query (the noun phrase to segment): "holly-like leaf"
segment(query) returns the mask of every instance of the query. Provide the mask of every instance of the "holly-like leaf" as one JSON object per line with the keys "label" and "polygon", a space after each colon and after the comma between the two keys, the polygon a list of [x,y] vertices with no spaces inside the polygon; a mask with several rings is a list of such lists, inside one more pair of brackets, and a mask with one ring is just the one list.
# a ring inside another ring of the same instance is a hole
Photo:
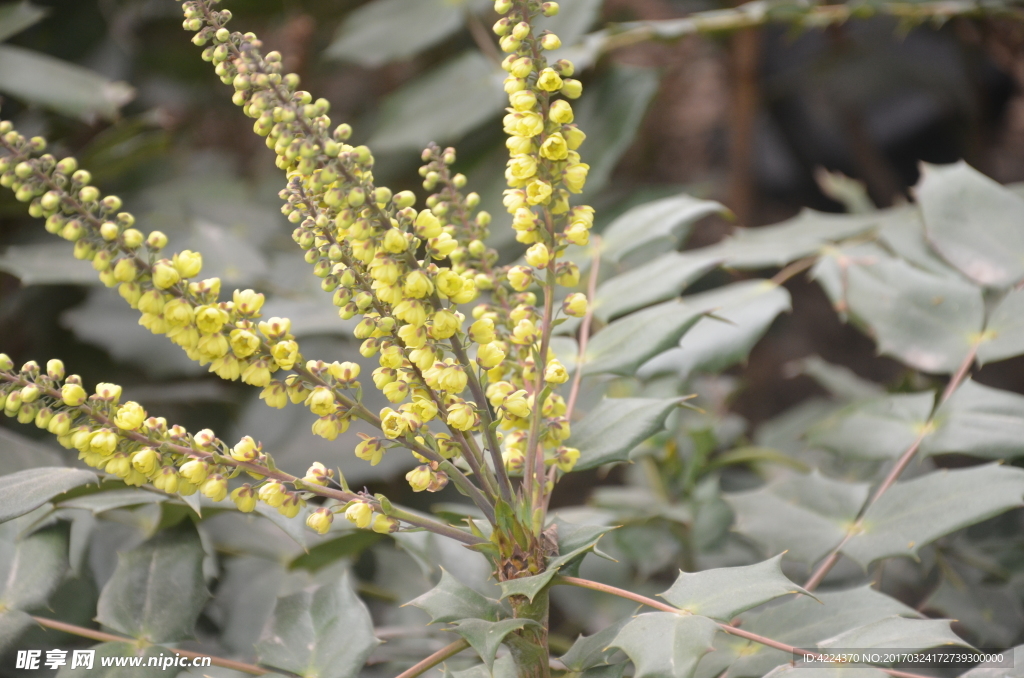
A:
{"label": "holly-like leaf", "polygon": [[485,621],[481,619],[465,619],[454,624],[452,630],[464,638],[479,655],[490,671],[494,665],[496,652],[506,637],[511,633],[529,626],[540,626],[539,622],[529,619],[508,619],[496,622]]}
{"label": "holly-like leaf", "polygon": [[969,278],[983,285],[1002,288],[1010,287],[1024,278],[1024,199],[962,162],[946,166],[924,165],[921,181],[915,189],[930,243],[943,257]]}
{"label": "holly-like leaf", "polygon": [[326,58],[350,61],[372,68],[393,61],[410,57],[439,42],[461,28],[464,19],[462,3],[449,0],[421,0],[411,3],[406,0],[374,0],[351,12],[339,29],[334,41],[325,51]]}
{"label": "holly-like leaf", "polygon": [[594,315],[605,321],[646,306],[678,296],[682,290],[716,266],[718,261],[708,257],[686,253],[670,252],[603,282],[595,292],[593,303]]}
{"label": "holly-like leaf", "polygon": [[6,652],[13,648],[23,633],[34,626],[35,623],[31,616],[20,610],[12,609],[8,609],[0,613],[0,652]]}
{"label": "holly-like leaf", "polygon": [[28,469],[0,477],[0,523],[4,522],[31,512],[54,498],[76,487],[98,481],[95,472],[61,467],[44,467]]}
{"label": "holly-like leaf", "polygon": [[1008,647],[1024,629],[1024,606],[1010,584],[977,584],[961,581],[954,582],[945,576],[937,589],[932,593],[922,607],[939,616],[955,619],[981,647]]}
{"label": "holly-like leaf", "polygon": [[682,402],[681,398],[660,399],[642,398],[604,398],[582,421],[572,424],[572,433],[568,444],[580,450],[580,457],[574,469],[578,471],[593,468],[607,463],[627,461],[631,450],[662,429],[669,414]]}
{"label": "holly-like leaf", "polygon": [[68,556],[70,524],[62,521],[19,538],[14,525],[0,526],[0,599],[0,610],[13,609],[27,610],[44,606],[63,578],[69,566]]}
{"label": "holly-like leaf", "polygon": [[54,503],[60,508],[71,508],[88,510],[95,514],[124,507],[155,503],[161,503],[171,499],[170,495],[138,488],[129,488],[125,489],[107,490],[84,495]]}
{"label": "holly-like leaf", "polygon": [[61,465],[63,460],[60,454],[51,447],[17,432],[12,429],[0,428],[0,477],[28,469],[44,467],[56,467]]}
{"label": "holly-like leaf", "polygon": [[766,280],[752,280],[727,285],[711,291],[684,297],[684,302],[712,315],[700,318],[694,327],[683,336],[678,346],[656,356],[642,366],[637,373],[643,379],[666,373],[674,373],[684,380],[695,371],[717,372],[746,360],[750,352],[780,313],[791,310],[790,294],[785,288]]}
{"label": "holly-like leaf", "polygon": [[1007,459],[1024,455],[1024,396],[979,384],[971,379],[962,384],[952,396],[938,408],[934,421],[935,429],[923,442],[921,451],[927,454],[962,453],[989,459]]}
{"label": "holly-like leaf", "polygon": [[297,674],[306,678],[353,678],[359,674],[370,654],[380,642],[374,637],[372,620],[366,607],[352,589],[349,576],[347,572],[332,583],[283,597],[278,599],[273,615],[256,648],[261,663]]}
{"label": "holly-like leaf", "polygon": [[632,619],[619,633],[609,646],[622,649],[635,664],[634,678],[691,678],[701,658],[713,649],[712,642],[718,630],[717,623],[705,617],[692,615],[681,615],[665,612],[654,612],[640,615]]}
{"label": "holly-like leaf", "polygon": [[890,616],[850,630],[819,642],[818,646],[822,648],[850,648],[867,649],[886,648],[920,650],[936,647],[954,645],[969,647],[971,646],[953,633],[949,626],[951,620],[925,619],[911,619],[901,616]]}
{"label": "holly-like leaf", "polygon": [[963,674],[960,678],[1024,678],[1024,645],[1019,645],[1005,651],[1005,654],[1012,654],[1012,662],[1013,666],[1009,668],[1005,666],[996,667],[988,666],[979,666]]}
{"label": "holly-like leaf", "polygon": [[47,10],[36,6],[25,0],[19,2],[13,2],[0,6],[0,42],[1,42],[35,24],[47,15]]}
{"label": "holly-like leaf", "polygon": [[[442,144],[453,141],[501,111],[508,100],[502,86],[505,73],[477,50],[470,50],[411,82],[387,97],[383,102],[378,117],[378,126],[368,145],[380,152],[419,148],[432,141]],[[465,96],[466,91],[472,91],[474,96]]]}
{"label": "holly-like leaf", "polygon": [[749,492],[726,494],[722,496],[736,514],[736,530],[764,546],[769,553],[775,554],[788,550],[788,557],[812,565],[837,545],[843,538],[867,499],[869,488],[868,483],[851,483],[826,478],[816,471],[809,475],[792,477]]}
{"label": "holly-like leaf", "polygon": [[940,537],[1024,504],[1024,469],[991,464],[959,470],[942,469],[912,480],[897,483],[868,508],[863,517],[861,529],[844,545],[843,552],[864,566],[880,558],[895,556],[915,556],[920,548]]}
{"label": "holly-like leaf", "polygon": [[[68,657],[69,661],[58,671],[57,678],[159,678],[168,674],[159,663],[152,665],[148,664],[150,658],[158,658],[162,655],[168,656],[167,648],[152,646],[141,648],[134,644],[122,642],[107,642],[92,647],[95,652],[92,669],[81,666],[71,669],[70,653]],[[111,667],[104,667],[104,659],[110,660],[113,658],[128,658],[124,661],[129,662],[136,658],[141,658],[140,666],[117,666],[117,659],[113,659]]]}
{"label": "holly-like leaf", "polygon": [[909,394],[892,394],[853,405],[826,419],[812,429],[808,438],[811,444],[821,446],[846,456],[871,459],[888,459],[898,457],[924,432],[934,404],[935,395],[932,391]]}
{"label": "holly-like leaf", "polygon": [[97,619],[104,625],[137,639],[155,643],[176,642],[192,637],[195,623],[209,595],[205,587],[202,565],[205,553],[197,532],[188,520],[176,527],[164,530],[133,550],[118,554],[117,568],[102,590],[97,606]]}
{"label": "holly-like leaf", "polygon": [[531,603],[537,595],[547,587],[558,571],[558,567],[553,567],[549,564],[547,569],[542,573],[528,577],[523,577],[499,582],[503,599],[512,596],[525,596]]}
{"label": "holly-like leaf", "polygon": [[983,334],[980,339],[977,351],[978,364],[985,364],[1024,354],[1024,290],[1014,290],[1008,292],[990,314]]}
{"label": "holly-like leaf", "polygon": [[756,228],[736,228],[733,234],[718,244],[695,251],[721,258],[727,267],[741,269],[758,269],[783,266],[797,259],[816,253],[826,244],[839,241],[861,233],[878,225],[878,217],[872,214],[860,215],[835,215],[804,209],[799,215],[776,225]]}
{"label": "holly-like leaf", "polygon": [[570,648],[559,660],[571,671],[580,672],[590,668],[607,664],[609,659],[615,654],[615,649],[608,647],[615,639],[623,627],[631,621],[632,617],[625,617],[615,623],[590,636],[579,636]]}
{"label": "holly-like leaf", "polygon": [[[634,251],[660,245],[665,249],[674,250],[685,237],[694,222],[709,215],[727,213],[726,208],[718,202],[700,199],[684,194],[642,204],[627,211],[615,219],[602,233],[602,254],[615,262],[621,260]],[[709,255],[706,259],[714,261],[716,257]]]}
{"label": "holly-like leaf", "polygon": [[441,567],[441,578],[439,583],[431,590],[408,603],[425,611],[431,618],[431,623],[447,623],[471,618],[497,621],[503,611],[499,603],[483,596],[460,582]]}
{"label": "holly-like leaf", "polygon": [[830,667],[826,666],[811,666],[807,665],[795,666],[785,664],[777,667],[769,673],[765,674],[764,678],[887,678],[888,674],[881,670],[867,667],[839,666]]}
{"label": "holly-like leaf", "polygon": [[737,614],[782,596],[796,593],[814,596],[788,579],[781,570],[782,553],[771,559],[753,565],[721,568],[691,573],[681,572],[670,589],[659,595],[670,604],[692,614],[704,616],[728,622]]}
{"label": "holly-like leaf", "polygon": [[984,307],[979,288],[956,278],[928,273],[900,260],[882,255],[858,258],[846,265],[845,296],[827,288],[836,304],[845,303],[853,317],[868,327],[876,341],[880,352],[892,356],[917,369],[931,373],[950,373],[955,371],[982,336]]}

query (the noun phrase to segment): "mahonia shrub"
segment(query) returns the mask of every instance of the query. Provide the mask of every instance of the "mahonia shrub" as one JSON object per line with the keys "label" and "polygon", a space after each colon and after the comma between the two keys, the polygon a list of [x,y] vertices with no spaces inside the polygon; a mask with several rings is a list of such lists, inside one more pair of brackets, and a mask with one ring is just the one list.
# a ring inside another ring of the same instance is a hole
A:
{"label": "mahonia shrub", "polygon": [[[974,367],[1023,354],[1024,198],[964,165],[927,168],[914,204],[880,212],[832,216],[808,211],[781,225],[737,232],[717,245],[679,252],[691,223],[725,208],[681,194],[634,207],[594,236],[595,210],[577,200],[587,180],[586,134],[574,122],[573,102],[583,91],[570,60],[547,58],[562,43],[536,21],[559,12],[557,2],[497,0],[494,30],[504,54],[508,162],[501,220],[479,209],[481,198],[453,168],[456,150],[431,145],[422,152],[424,197],[375,184],[371,148],[350,145],[351,127],[330,121],[328,101],[313,98],[253,34],[230,31],[231,13],[214,0],[186,0],[183,24],[286,175],[280,197],[296,243],[342,320],[352,320],[362,361],[325,361],[303,352],[287,317],[263,317],[264,294],[203,277],[203,252],[174,248],[164,233],[148,230],[74,160],[46,154],[47,143],[0,121],[0,180],[139,314],[139,325],[166,338],[219,377],[256,387],[267,408],[305,407],[313,434],[334,442],[356,422],[374,432],[336,451],[375,466],[387,455],[410,455],[410,491],[435,493],[451,485],[464,500],[425,514],[350,485],[331,457],[300,470],[278,467],[274,450],[248,435],[227,441],[210,429],[190,431],[127,398],[117,383],[86,384],[57,358],[17,365],[0,353],[0,394],[5,415],[47,431],[80,463],[30,466],[0,478],[1,648],[9,653],[64,633],[98,642],[98,656],[193,656],[214,646],[217,671],[330,678],[389,675],[662,678],[828,675],[839,668],[798,668],[793,653],[817,658],[833,649],[946,648],[962,670],[977,663],[971,647],[997,648],[1014,667],[973,668],[971,678],[1023,675],[1021,588],[1021,524],[1024,397],[972,381]],[[782,283],[808,269],[843,316],[866,330],[883,352],[916,371],[915,387],[892,393],[818,359],[795,366],[828,388],[834,397],[811,402],[754,433],[727,406],[736,381],[719,373],[744,359],[791,299]],[[124,549],[86,614],[56,602],[89,595],[82,550],[104,551],[104,524],[120,520],[143,528],[140,538]],[[632,462],[622,485],[597,488],[589,506],[549,511],[551,497],[566,474]],[[526,248],[518,262],[503,262],[487,243],[494,220]],[[916,675],[914,665],[883,660],[851,671],[864,678]],[[274,524],[305,545],[306,534],[328,535],[302,554],[274,550]],[[777,268],[773,279],[751,277],[679,296],[692,283]],[[363,399],[370,382],[389,404],[372,410]],[[883,562],[900,585],[882,586]],[[659,575],[682,568],[670,586]],[[280,562],[307,573],[286,575]]]}

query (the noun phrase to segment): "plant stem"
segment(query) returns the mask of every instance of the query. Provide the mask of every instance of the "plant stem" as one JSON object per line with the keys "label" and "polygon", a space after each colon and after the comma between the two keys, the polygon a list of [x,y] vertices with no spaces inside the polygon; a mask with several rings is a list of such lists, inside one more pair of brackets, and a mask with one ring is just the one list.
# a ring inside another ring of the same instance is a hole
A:
{"label": "plant stem", "polygon": [[[620,597],[663,611],[681,615],[689,615],[690,613],[654,599],[606,584],[569,576],[558,575],[553,579],[553,584],[564,584],[606,593]],[[729,624],[715,621],[715,623],[723,632],[789,653],[796,653],[799,648],[742,629]],[[931,678],[917,674],[879,667],[874,667],[896,678]],[[823,656],[816,652],[799,649],[801,653],[813,655],[817,658]]]}
{"label": "plant stem", "polygon": [[[41,626],[102,642],[120,642],[139,646],[139,640],[83,627],[60,621],[32,615],[33,620]],[[165,648],[177,654],[192,658],[209,658],[212,665],[235,670],[253,675],[264,675],[272,671],[254,665],[186,650],[174,648]],[[161,645],[155,645],[159,647],[166,647]]]}
{"label": "plant stem", "polygon": [[964,381],[976,358],[977,344],[971,347],[960,366],[951,378],[932,413],[915,440],[900,457],[870,498],[861,509],[855,523],[849,528],[845,537],[829,554],[814,571],[803,587],[810,591],[814,590],[838,561],[842,549],[851,538],[860,531],[864,516],[873,504],[877,502],[884,493],[893,486],[916,455],[925,438],[931,433],[936,413],[939,407],[948,400]]}
{"label": "plant stem", "polygon": [[463,639],[459,639],[430,655],[405,671],[395,677],[398,678],[414,678],[422,674],[453,656],[461,652],[469,647],[469,643]]}
{"label": "plant stem", "polygon": [[571,422],[582,379],[583,365],[593,317],[594,301],[601,260],[601,236],[593,236],[592,240],[594,252],[588,279],[587,292],[587,310],[580,325],[577,362],[568,400],[565,417],[567,421]]}

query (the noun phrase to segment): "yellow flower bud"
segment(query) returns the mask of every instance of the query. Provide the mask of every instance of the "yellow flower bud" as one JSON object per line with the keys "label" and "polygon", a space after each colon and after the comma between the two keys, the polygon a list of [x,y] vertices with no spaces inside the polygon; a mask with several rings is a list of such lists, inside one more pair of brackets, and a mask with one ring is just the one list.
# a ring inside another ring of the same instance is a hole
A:
{"label": "yellow flower bud", "polygon": [[580,193],[584,187],[589,169],[589,165],[584,163],[580,163],[567,167],[563,172],[563,181],[568,189],[573,193]]}
{"label": "yellow flower bud", "polygon": [[529,416],[531,409],[528,399],[527,392],[521,389],[507,395],[502,403],[502,408],[514,417],[523,418]]}
{"label": "yellow flower bud", "polygon": [[568,242],[580,246],[584,246],[589,243],[590,233],[588,228],[580,222],[574,222],[565,230],[564,234]]}
{"label": "yellow flower bud", "polygon": [[567,124],[572,123],[574,119],[574,115],[571,104],[564,100],[557,100],[552,102],[549,108],[548,116],[551,121],[560,124]]}
{"label": "yellow flower bud", "polygon": [[521,112],[532,111],[537,105],[537,99],[535,94],[529,90],[524,90],[511,94],[509,98],[512,108],[516,111]]}
{"label": "yellow flower bud", "polygon": [[380,416],[382,421],[381,426],[383,433],[389,438],[394,439],[403,436],[407,431],[407,422],[403,419],[399,413],[390,408],[385,408],[381,410]]}
{"label": "yellow flower bud", "polygon": [[425,209],[418,214],[414,224],[414,229],[417,236],[423,239],[427,239],[437,237],[442,231],[442,225],[438,218],[428,209]]}
{"label": "yellow flower bud", "polygon": [[319,534],[327,534],[333,521],[333,514],[329,509],[321,507],[310,513],[306,521],[306,525]]}
{"label": "yellow flower bud", "polygon": [[403,283],[402,288],[403,293],[409,297],[419,299],[430,295],[434,288],[434,285],[427,274],[419,270],[414,270],[407,275]]}
{"label": "yellow flower bud", "polygon": [[507,276],[509,282],[513,289],[520,292],[525,290],[533,283],[533,272],[530,268],[522,266],[514,266],[508,271]]}
{"label": "yellow flower bud", "polygon": [[256,442],[251,436],[245,436],[230,450],[230,456],[237,461],[244,462],[252,462],[259,459],[261,452],[261,444]]}
{"label": "yellow flower bud", "polygon": [[532,266],[541,269],[546,268],[550,260],[550,253],[546,246],[542,243],[536,243],[529,248],[525,254],[525,260]]}
{"label": "yellow flower bud", "polygon": [[579,268],[573,262],[562,262],[558,267],[556,274],[556,283],[565,287],[574,287],[579,284],[580,276]]}
{"label": "yellow flower bud", "polygon": [[[512,62],[509,72],[511,75],[517,78],[526,78],[533,70],[533,60],[528,57],[521,57]],[[519,26],[518,26],[513,31],[513,35],[515,35],[515,30],[518,30]],[[521,40],[523,36],[514,36]],[[527,24],[527,31],[529,30],[529,26]]]}
{"label": "yellow flower bud", "polygon": [[499,342],[491,342],[493,343],[484,344],[478,347],[476,360],[479,365],[485,369],[491,369],[498,366],[504,361],[506,354]]}
{"label": "yellow flower bud", "polygon": [[382,514],[377,514],[373,517],[372,530],[377,533],[386,534],[397,531],[399,523],[396,519]]}
{"label": "yellow flower bud", "polygon": [[512,155],[530,154],[534,152],[535,148],[532,138],[513,134],[508,137],[505,143],[506,147]]}
{"label": "yellow flower bud", "polygon": [[159,289],[167,289],[178,283],[180,279],[180,275],[176,269],[168,260],[164,259],[155,263],[152,268],[152,276],[153,284]]}
{"label": "yellow flower bud", "polygon": [[526,191],[527,203],[531,205],[546,204],[549,202],[552,194],[552,187],[550,183],[541,179],[535,179],[526,186]]}
{"label": "yellow flower bud", "polygon": [[288,494],[283,484],[277,480],[271,480],[259,488],[258,493],[259,499],[273,508],[278,508],[283,504]]}
{"label": "yellow flower bud", "polygon": [[470,335],[473,341],[479,344],[488,344],[495,340],[495,328],[493,319],[485,317],[477,320],[470,326]]}
{"label": "yellow flower bud", "polygon": [[309,484],[313,484],[323,486],[327,485],[328,480],[334,476],[333,470],[327,469],[321,462],[314,462],[307,470],[305,475],[302,480]]}
{"label": "yellow flower bud", "polygon": [[318,436],[330,440],[335,440],[339,435],[347,430],[349,425],[349,421],[336,413],[329,415],[320,417],[312,424],[312,432]]}
{"label": "yellow flower bud", "polygon": [[266,321],[261,321],[258,325],[260,332],[268,339],[274,340],[283,337],[289,333],[291,325],[291,321],[286,318],[273,317]]}
{"label": "yellow flower bud", "polygon": [[305,504],[305,503],[297,493],[291,492],[287,492],[284,497],[280,505],[276,507],[280,514],[288,518],[294,518]]}
{"label": "yellow flower bud", "polygon": [[550,67],[542,70],[538,76],[537,83],[537,87],[545,91],[550,92],[558,91],[562,87],[563,83],[562,78]]}
{"label": "yellow flower bud", "polygon": [[559,49],[562,45],[561,41],[558,36],[552,33],[550,33],[541,37],[541,45],[543,49],[551,51]]}
{"label": "yellow flower bud", "polygon": [[179,477],[175,468],[168,466],[164,466],[156,471],[156,475],[152,481],[153,486],[169,494],[173,494],[179,491]]}
{"label": "yellow flower bud", "polygon": [[62,400],[67,405],[73,407],[77,407],[83,404],[87,397],[86,391],[78,384],[69,384],[62,385],[61,392]]}
{"label": "yellow flower bud", "polygon": [[433,483],[433,473],[428,465],[420,465],[407,473],[405,477],[414,492],[421,492],[427,489]]}
{"label": "yellow flower bud", "polygon": [[560,384],[565,383],[570,378],[564,366],[558,359],[551,359],[548,363],[544,373],[544,380],[549,383],[554,384]]}
{"label": "yellow flower bud", "polygon": [[334,413],[337,409],[337,403],[334,395],[328,387],[319,386],[314,389],[306,399],[305,404],[313,413],[319,416],[325,416]]}
{"label": "yellow flower bud", "polygon": [[114,418],[115,425],[120,429],[129,431],[133,431],[139,428],[148,415],[141,405],[130,400],[119,408]]}
{"label": "yellow flower bud", "polygon": [[202,483],[201,490],[202,494],[213,501],[218,502],[226,498],[228,493],[227,489],[228,487],[226,479],[221,474],[214,474]]}
{"label": "yellow flower bud", "polygon": [[574,448],[562,446],[556,449],[552,462],[563,472],[567,473],[571,471],[576,464],[580,456],[580,451]]}
{"label": "yellow flower bud", "polygon": [[570,99],[576,99],[582,94],[582,83],[577,80],[569,78],[563,79],[561,91],[562,95]]}
{"label": "yellow flower bud", "polygon": [[428,248],[432,258],[441,260],[453,253],[458,246],[458,242],[454,239],[446,232],[442,232],[436,237],[428,239]]}
{"label": "yellow flower bud", "polygon": [[248,483],[232,491],[230,495],[232,500],[240,511],[244,513],[252,512],[255,508],[257,503],[257,498],[253,489]]}
{"label": "yellow flower bud", "polygon": [[462,392],[466,388],[468,380],[466,373],[462,367],[458,365],[451,365],[443,370],[438,379],[438,384],[440,388],[450,394],[457,394]]}
{"label": "yellow flower bud", "polygon": [[586,134],[576,126],[569,126],[564,128],[562,133],[564,138],[565,138],[568,149],[574,151],[580,147],[586,138]]}
{"label": "yellow flower bud", "polygon": [[451,297],[461,292],[465,284],[464,279],[449,269],[442,269],[436,277],[435,282],[439,293],[445,297]]}
{"label": "yellow flower bud", "polygon": [[116,404],[118,403],[123,390],[120,385],[109,383],[101,383],[96,384],[95,394],[98,399]]}
{"label": "yellow flower bud", "polygon": [[115,264],[113,272],[115,280],[122,282],[128,282],[133,281],[136,277],[138,272],[134,260],[130,258],[122,258]]}
{"label": "yellow flower bud", "polygon": [[147,476],[151,475],[160,465],[161,458],[158,452],[151,448],[144,448],[134,453],[131,457],[131,465],[137,471]]}
{"label": "yellow flower bud", "polygon": [[561,307],[566,314],[573,317],[583,317],[586,313],[588,306],[587,297],[581,293],[572,293],[566,297]]}
{"label": "yellow flower bud", "polygon": [[538,112],[528,111],[519,114],[516,120],[514,130],[517,135],[523,137],[533,137],[542,133],[544,129],[544,119]]}
{"label": "yellow flower bud", "polygon": [[382,244],[383,249],[387,252],[392,253],[400,253],[406,251],[409,245],[404,233],[400,229],[394,228],[390,228],[385,234]]}
{"label": "yellow flower bud", "polygon": [[232,350],[235,356],[241,359],[246,358],[251,355],[259,348],[260,340],[256,334],[246,329],[233,329],[229,336],[229,342]]}
{"label": "yellow flower bud", "polygon": [[266,402],[268,406],[278,409],[282,409],[287,405],[288,399],[287,391],[283,382],[277,380],[273,380],[263,389],[259,397]]}
{"label": "yellow flower bud", "polygon": [[430,335],[436,339],[446,339],[454,335],[461,327],[461,323],[456,314],[449,310],[445,309],[441,309],[432,315],[430,321]]}
{"label": "yellow flower bud", "polygon": [[173,266],[177,271],[181,278],[191,278],[198,275],[202,268],[202,254],[188,250],[184,250],[173,256]]}
{"label": "yellow flower bud", "polygon": [[223,326],[228,321],[229,317],[227,312],[215,305],[205,305],[198,307],[195,311],[195,321],[196,325],[200,331],[206,334],[211,334],[219,332]]}
{"label": "yellow flower bud", "polygon": [[568,156],[568,146],[563,136],[559,133],[554,133],[547,138],[541,146],[540,151],[541,156],[550,160],[565,160]]}
{"label": "yellow flower bud", "polygon": [[539,337],[539,332],[534,324],[531,320],[524,318],[519,321],[513,330],[511,339],[514,343],[521,344],[531,344]]}
{"label": "yellow flower bud", "polygon": [[200,459],[191,459],[183,464],[178,471],[180,476],[195,485],[202,485],[208,477],[210,469],[210,465],[205,461]]}
{"label": "yellow flower bud", "polygon": [[506,178],[510,183],[519,182],[515,185],[522,185],[537,173],[537,161],[533,156],[524,154],[512,157],[508,162],[508,168],[506,172]]}
{"label": "yellow flower bud", "polygon": [[286,340],[275,344],[271,350],[271,354],[280,368],[288,370],[292,368],[299,358],[298,345],[294,340]]}
{"label": "yellow flower bud", "polygon": [[264,294],[257,293],[250,289],[240,291],[236,289],[233,294],[233,299],[234,309],[241,315],[245,317],[252,317],[256,315],[262,307],[265,300]]}
{"label": "yellow flower bud", "polygon": [[370,504],[360,501],[355,501],[345,510],[345,517],[358,528],[365,529],[369,527],[373,518],[374,514],[373,510]]}
{"label": "yellow flower bud", "polygon": [[354,453],[357,458],[370,462],[372,466],[377,465],[383,458],[385,451],[384,445],[378,438],[366,438],[356,446]]}
{"label": "yellow flower bud", "polygon": [[474,407],[468,403],[457,403],[448,408],[447,424],[460,431],[467,431],[473,429],[479,424],[479,419]]}

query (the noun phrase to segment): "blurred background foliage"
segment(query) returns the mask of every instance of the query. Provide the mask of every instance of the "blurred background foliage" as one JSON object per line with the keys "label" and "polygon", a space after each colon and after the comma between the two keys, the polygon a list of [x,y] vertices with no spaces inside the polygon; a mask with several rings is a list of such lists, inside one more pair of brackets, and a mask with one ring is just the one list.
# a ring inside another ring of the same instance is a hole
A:
{"label": "blurred background foliage", "polygon": [[[636,204],[682,191],[728,205],[734,216],[709,215],[688,232],[686,249],[717,243],[737,224],[754,227],[787,219],[806,206],[829,212],[860,211],[904,203],[919,179],[919,163],[967,162],[1002,183],[1024,181],[1024,26],[1012,5],[994,4],[984,17],[967,3],[883,5],[826,6],[760,1],[734,9],[703,0],[564,0],[561,14],[545,26],[559,34],[585,85],[576,120],[589,136],[583,157],[592,167],[585,197],[598,208],[599,227]],[[38,0],[0,5],[0,87],[4,115],[26,134],[39,134],[92,170],[98,186],[123,198],[144,229],[164,230],[175,249],[192,248],[204,253],[204,274],[269,293],[264,315],[287,315],[309,354],[325,360],[364,360],[293,243],[277,197],[283,178],[181,28],[179,6],[169,0]],[[491,27],[496,17],[485,0],[251,0],[231,4],[239,30],[253,30],[303,78],[305,88],[332,101],[332,119],[353,123],[356,140],[374,148],[378,184],[418,191],[419,152],[430,140],[458,147],[459,166],[494,216],[494,242],[507,262],[520,256],[500,200],[506,153],[499,124],[505,100]],[[71,246],[48,236],[7,191],[0,193],[0,346],[18,362],[60,358],[89,384],[105,379],[125,385],[125,396],[192,430],[211,427],[229,441],[247,433],[263,441],[283,467],[296,469],[329,456],[352,482],[422,509],[458,495],[413,496],[400,474],[413,459],[394,454],[372,468],[313,435],[301,408],[267,414],[254,389],[217,379],[137,324],[137,315],[70,254]],[[757,299],[746,312],[757,329],[736,352],[743,364],[703,366],[725,375],[688,377],[706,412],[683,424],[689,445],[719,447],[784,449],[823,395],[925,388],[921,374],[876,354],[873,342],[838,318],[822,289],[798,276],[787,281],[793,313],[785,299]],[[468,572],[456,546],[422,535],[407,535],[409,562],[366,555],[357,564],[363,593],[387,603],[412,598],[438,563],[483,588],[488,572]],[[345,555],[362,553],[378,537],[361,532],[322,542],[309,552],[262,525],[238,533],[227,518],[204,521],[220,543],[312,571]],[[638,507],[637,522],[614,546],[640,579],[683,565],[672,515],[653,520]],[[629,506],[631,476],[651,469],[641,464],[569,475],[556,496],[557,505]],[[113,571],[112,551],[130,547],[171,519],[158,503],[118,514],[124,530],[110,530],[90,560],[97,582],[74,584],[95,591]],[[677,476],[706,541],[715,542],[732,519],[719,494],[717,474],[688,478],[684,469],[661,469]],[[221,627],[221,644],[241,654],[256,637],[273,601],[239,600],[234,609],[211,607],[204,623]],[[11,472],[50,441],[29,439],[36,431],[0,420],[2,446],[18,453],[0,455],[0,473]],[[283,591],[281,568],[242,558],[228,560],[218,591],[258,580]],[[572,619],[559,638],[623,610],[594,610],[595,599],[578,594],[555,601]],[[1019,358],[980,370],[977,382],[1024,394],[1024,362]],[[1011,635],[990,624],[993,642],[1011,644],[1024,625],[1017,605]],[[400,626],[410,611],[374,607],[382,626]],[[944,589],[934,608],[956,610],[958,591]],[[724,282],[719,271],[688,290],[698,293]],[[399,648],[414,658],[434,640]],[[1013,529],[1018,514],[1007,514],[995,529]],[[311,539],[298,524],[287,527],[299,540]]]}

